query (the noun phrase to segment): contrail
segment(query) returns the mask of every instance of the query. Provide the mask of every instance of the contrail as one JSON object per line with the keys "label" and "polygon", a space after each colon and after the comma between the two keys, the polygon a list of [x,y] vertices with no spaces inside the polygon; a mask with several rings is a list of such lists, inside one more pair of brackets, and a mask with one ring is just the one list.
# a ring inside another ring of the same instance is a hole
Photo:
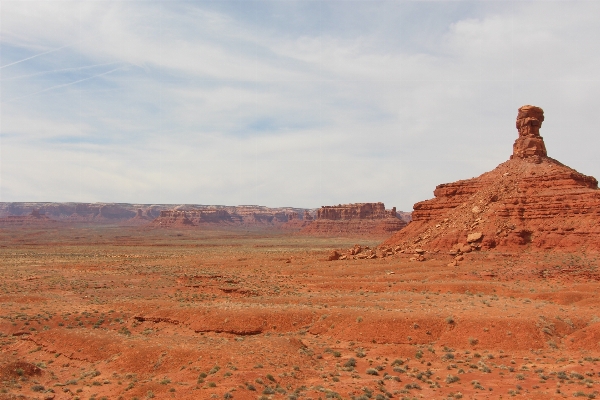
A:
{"label": "contrail", "polygon": [[[80,40],[79,42],[73,43],[66,45],[34,55],[21,60],[16,61],[2,66],[0,66],[0,69],[14,65],[46,54],[52,53],[65,48],[73,46],[81,43],[85,40]],[[96,35],[91,38],[93,38],[98,36],[100,35]]]}
{"label": "contrail", "polygon": [[2,79],[1,81],[7,81],[19,79],[32,77],[47,74],[55,73],[60,72],[77,70],[86,69],[102,66],[113,65],[120,62],[112,62],[110,63],[105,63],[85,66],[60,69],[53,70],[49,71],[44,71],[32,74],[27,75],[23,75],[9,78]]}
{"label": "contrail", "polygon": [[55,89],[64,87],[72,85],[91,79],[101,76],[109,74],[125,67],[126,65],[110,70],[106,72],[102,73],[65,84],[57,85],[32,93],[22,96],[18,97],[2,102],[2,104],[25,98],[28,97]]}

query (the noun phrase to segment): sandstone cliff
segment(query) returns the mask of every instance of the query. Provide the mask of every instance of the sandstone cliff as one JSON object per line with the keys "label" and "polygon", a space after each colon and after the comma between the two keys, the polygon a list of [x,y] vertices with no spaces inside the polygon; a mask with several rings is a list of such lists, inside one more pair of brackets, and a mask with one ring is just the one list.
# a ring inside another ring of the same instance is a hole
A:
{"label": "sandstone cliff", "polygon": [[324,206],[317,210],[317,217],[314,221],[303,228],[301,232],[311,234],[322,234],[329,235],[333,234],[370,235],[385,235],[400,230],[406,226],[406,222],[398,217],[395,207],[390,210],[386,210],[384,204],[380,202],[378,203],[360,203],[331,206]]}
{"label": "sandstone cliff", "polygon": [[116,203],[84,203],[26,202],[12,202],[10,203],[0,203],[0,217],[17,216],[25,216],[36,210],[41,214],[53,219],[69,222],[120,222],[139,217],[139,209],[144,218],[149,220],[157,217],[161,209],[165,209],[173,206],[157,205],[147,205]]}
{"label": "sandstone cliff", "polygon": [[161,211],[159,217],[152,221],[152,225],[160,227],[181,226],[208,226],[210,225],[260,227],[277,227],[293,229],[302,227],[304,222],[300,216],[303,215],[305,219],[309,210],[290,208],[271,208],[260,206],[207,206],[202,208],[190,207],[184,207]]}
{"label": "sandstone cliff", "polygon": [[2,217],[0,217],[0,227],[17,226],[42,226],[55,224],[57,221],[50,218],[44,214],[40,213],[38,209],[34,209],[27,215],[19,215],[17,216],[13,215]]}
{"label": "sandstone cliff", "polygon": [[385,242],[383,246],[393,246],[405,250],[413,249],[468,251],[472,249],[483,249],[574,250],[579,249],[600,250],[600,192],[597,180],[593,177],[584,175],[547,156],[545,144],[539,133],[544,117],[542,109],[534,106],[524,106],[519,109],[517,120],[519,136],[513,147],[513,156],[495,169],[476,178],[438,185],[434,192],[435,198],[414,204],[411,224]]}
{"label": "sandstone cliff", "polygon": [[0,203],[0,220],[13,225],[28,224],[35,220],[30,217],[33,211],[49,220],[75,223],[98,224],[136,225],[165,226],[193,226],[209,224],[216,224],[226,226],[248,226],[281,227],[293,229],[300,229],[306,220],[313,220],[309,210],[289,207],[271,208],[260,206],[226,206],[147,204],[107,203],[90,203],[12,202],[10,203]]}

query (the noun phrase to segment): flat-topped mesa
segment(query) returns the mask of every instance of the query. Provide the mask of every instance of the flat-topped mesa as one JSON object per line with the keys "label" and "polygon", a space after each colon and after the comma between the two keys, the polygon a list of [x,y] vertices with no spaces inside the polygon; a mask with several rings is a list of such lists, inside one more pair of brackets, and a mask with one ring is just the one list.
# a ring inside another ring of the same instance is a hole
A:
{"label": "flat-topped mesa", "polygon": [[399,218],[395,206],[390,210],[386,210],[383,202],[376,203],[367,203],[341,204],[334,206],[323,206],[317,210],[316,219],[302,229],[302,232],[310,234],[339,235],[339,234],[362,235],[386,235],[404,228],[407,224],[404,220]]}
{"label": "flat-topped mesa", "polygon": [[317,212],[317,219],[336,220],[367,219],[375,219],[396,218],[396,209],[395,207],[390,210],[385,209],[384,203],[379,202],[377,203],[362,203],[348,204],[333,206],[322,206]]}
{"label": "flat-topped mesa", "polygon": [[516,123],[516,128],[518,129],[519,135],[513,146],[513,154],[511,158],[530,159],[538,164],[542,157],[547,157],[547,151],[542,137],[540,136],[539,131],[544,120],[544,114],[542,109],[538,107],[529,105],[525,105],[519,108]]}
{"label": "flat-topped mesa", "polygon": [[304,211],[305,219],[307,210],[288,207],[278,208],[270,208],[262,206],[246,206],[203,206],[200,208],[193,208],[189,206],[176,207],[170,210],[161,210],[160,216],[151,223],[155,226],[166,227],[181,225],[200,226],[246,226],[269,227],[280,227],[284,229],[300,229],[304,224],[302,216]]}

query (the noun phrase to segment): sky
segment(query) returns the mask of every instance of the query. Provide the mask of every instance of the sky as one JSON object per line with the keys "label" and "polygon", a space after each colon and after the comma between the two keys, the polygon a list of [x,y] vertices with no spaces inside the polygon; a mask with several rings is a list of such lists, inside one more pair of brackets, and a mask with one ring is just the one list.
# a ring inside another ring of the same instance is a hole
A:
{"label": "sky", "polygon": [[600,177],[600,50],[600,1],[366,1],[221,0],[217,1],[0,1],[0,201],[104,202],[289,206],[310,208],[343,203],[384,201],[387,208],[410,211],[415,202],[431,198],[437,184],[478,176],[508,159],[517,135],[515,120],[518,108],[526,103],[544,108],[546,118],[541,130],[550,156],[586,174]]}

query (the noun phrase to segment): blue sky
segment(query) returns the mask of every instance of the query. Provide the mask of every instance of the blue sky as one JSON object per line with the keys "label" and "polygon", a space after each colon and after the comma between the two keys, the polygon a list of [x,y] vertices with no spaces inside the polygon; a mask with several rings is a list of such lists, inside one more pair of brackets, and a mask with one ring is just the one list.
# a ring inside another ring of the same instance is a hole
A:
{"label": "blue sky", "polygon": [[57,2],[0,2],[0,201],[57,201],[226,204],[311,207],[350,202],[383,201],[387,206],[410,211],[414,202],[431,197],[436,184],[477,176],[509,158],[517,134],[514,124],[517,107],[528,103],[543,107],[547,115],[542,130],[550,156],[584,173],[600,177],[599,149],[600,55],[596,48],[600,37],[600,2],[555,1],[439,2],[397,1],[222,1],[202,2]]}

